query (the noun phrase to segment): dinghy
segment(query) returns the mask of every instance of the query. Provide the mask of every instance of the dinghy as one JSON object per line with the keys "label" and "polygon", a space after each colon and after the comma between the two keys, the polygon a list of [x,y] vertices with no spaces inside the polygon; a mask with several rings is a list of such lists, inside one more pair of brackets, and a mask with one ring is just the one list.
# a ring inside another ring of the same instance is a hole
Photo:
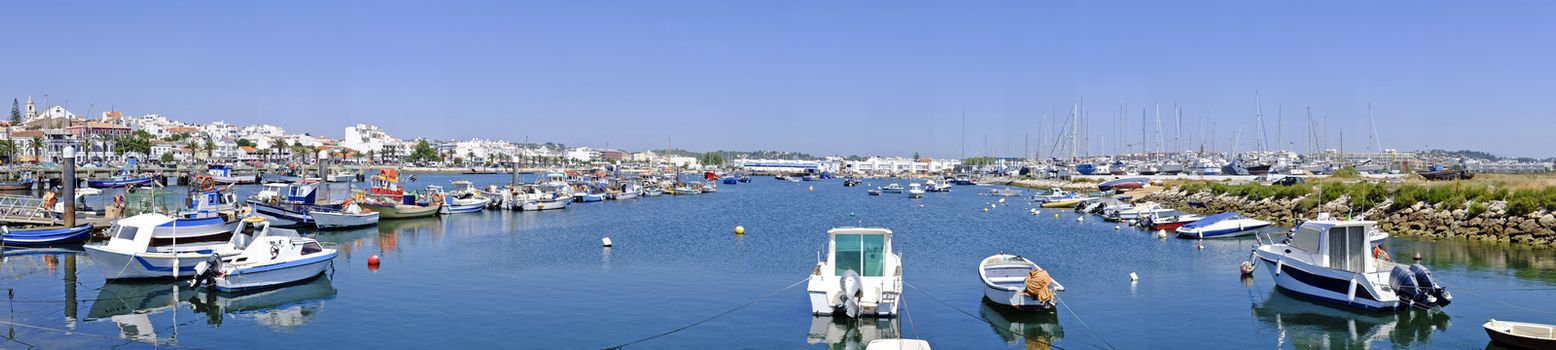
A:
{"label": "dinghy", "polygon": [[979,276],[983,283],[985,297],[992,302],[1021,310],[1035,311],[1052,309],[1056,304],[1055,293],[1064,289],[1062,285],[1052,279],[1048,272],[1026,258],[1008,254],[998,254],[983,259],[979,265]]}
{"label": "dinghy", "polygon": [[51,227],[27,229],[12,229],[0,225],[0,243],[9,246],[15,245],[32,246],[67,244],[81,242],[90,236],[91,225],[83,224],[75,227]]}
{"label": "dinghy", "polygon": [[1535,350],[1540,349],[1556,349],[1556,326],[1551,325],[1519,322],[1500,321],[1493,319],[1485,323],[1483,327],[1492,341],[1500,345],[1511,348]]}

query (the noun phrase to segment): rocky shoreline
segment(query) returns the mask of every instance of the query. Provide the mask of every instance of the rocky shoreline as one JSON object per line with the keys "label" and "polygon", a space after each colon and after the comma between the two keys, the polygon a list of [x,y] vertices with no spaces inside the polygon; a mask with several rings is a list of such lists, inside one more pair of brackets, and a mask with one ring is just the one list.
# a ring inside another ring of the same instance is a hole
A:
{"label": "rocky shoreline", "polygon": [[[1507,211],[1507,201],[1494,201],[1486,203],[1484,210],[1477,213],[1466,209],[1442,209],[1420,202],[1394,210],[1392,198],[1369,208],[1350,208],[1348,197],[1342,197],[1306,210],[1301,209],[1299,202],[1305,198],[1251,200],[1247,198],[1228,195],[1213,195],[1208,191],[1190,192],[1174,187],[1146,195],[1141,199],[1162,203],[1175,208],[1209,213],[1235,211],[1252,217],[1289,225],[1299,218],[1311,218],[1322,212],[1337,216],[1364,217],[1378,222],[1380,228],[1392,235],[1432,240],[1443,239],[1459,239],[1471,241],[1517,244],[1545,248],[1556,248],[1556,214],[1543,210],[1521,215],[1512,215]],[[1188,202],[1204,203],[1205,209],[1189,208]]]}

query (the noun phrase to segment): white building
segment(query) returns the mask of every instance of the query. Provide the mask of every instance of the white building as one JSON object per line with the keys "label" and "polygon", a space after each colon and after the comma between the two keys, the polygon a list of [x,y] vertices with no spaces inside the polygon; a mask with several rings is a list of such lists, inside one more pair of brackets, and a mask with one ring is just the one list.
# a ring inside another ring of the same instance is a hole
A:
{"label": "white building", "polygon": [[737,159],[730,163],[747,171],[760,172],[791,173],[819,173],[823,172],[834,173],[839,172],[839,162],[828,160],[781,160],[759,159]]}
{"label": "white building", "polygon": [[899,173],[938,173],[952,170],[961,163],[960,160],[915,159],[902,157],[872,157],[862,161],[847,161],[843,167],[847,171],[851,172],[880,174]]}

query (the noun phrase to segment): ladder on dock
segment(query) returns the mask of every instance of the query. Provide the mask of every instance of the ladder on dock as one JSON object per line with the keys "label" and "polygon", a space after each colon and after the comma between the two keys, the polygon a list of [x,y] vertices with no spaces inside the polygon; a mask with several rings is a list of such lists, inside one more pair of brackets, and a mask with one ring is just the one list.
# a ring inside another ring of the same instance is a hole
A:
{"label": "ladder on dock", "polygon": [[0,223],[7,224],[59,225],[61,221],[55,213],[42,207],[44,201],[40,198],[18,195],[8,195],[0,194]]}

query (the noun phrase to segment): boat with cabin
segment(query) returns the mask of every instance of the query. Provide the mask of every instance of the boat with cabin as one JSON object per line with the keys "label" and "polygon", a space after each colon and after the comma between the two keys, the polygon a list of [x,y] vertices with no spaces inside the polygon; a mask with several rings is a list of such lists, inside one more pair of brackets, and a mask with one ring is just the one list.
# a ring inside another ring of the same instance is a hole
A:
{"label": "boat with cabin", "polygon": [[884,228],[863,228],[845,227],[832,229],[827,232],[829,242],[825,254],[825,259],[816,264],[808,281],[807,288],[812,314],[854,317],[897,317],[903,291],[901,259],[892,248],[892,231]]}
{"label": "boat with cabin", "polygon": [[445,201],[443,208],[444,214],[467,213],[478,212],[482,210],[490,203],[490,199],[484,196],[479,189],[474,188],[471,182],[463,180],[451,181],[452,188],[444,194],[442,186],[429,185],[426,192],[430,194],[435,193],[441,194]]}
{"label": "boat with cabin", "polygon": [[1307,298],[1343,306],[1372,310],[1389,310],[1414,307],[1430,309],[1444,307],[1451,303],[1452,296],[1425,266],[1419,264],[1409,265],[1395,263],[1374,254],[1379,249],[1370,242],[1368,232],[1370,227],[1376,226],[1376,222],[1361,220],[1338,220],[1322,216],[1317,219],[1304,222],[1287,240],[1259,245],[1253,249],[1251,258],[1258,267],[1266,270],[1278,287]]}
{"label": "boat with cabin", "polygon": [[881,188],[882,193],[903,193],[904,188],[901,184],[897,183],[893,183]]}
{"label": "boat with cabin", "polygon": [[926,192],[919,183],[911,183],[908,188],[906,192],[910,198],[922,198]]}
{"label": "boat with cabin", "polygon": [[196,266],[197,274],[212,275],[215,288],[223,292],[233,292],[271,288],[311,279],[324,271],[338,254],[335,248],[326,246],[315,239],[300,236],[295,231],[273,227],[262,217],[251,217],[244,220],[232,243],[234,249],[239,249],[240,253],[220,258],[216,267],[203,261]]}
{"label": "boat with cabin", "polygon": [[154,213],[147,213],[117,220],[108,230],[109,238],[105,244],[84,246],[86,251],[105,278],[110,280],[121,279],[176,278],[193,277],[196,265],[214,254],[223,257],[239,254],[238,250],[233,248],[231,241],[188,243],[174,242],[164,245],[153,245],[153,232],[159,227],[176,221],[173,217]]}
{"label": "boat with cabin", "polygon": [[229,166],[221,164],[209,164],[207,167],[207,176],[211,177],[216,183],[223,184],[253,184],[258,182],[258,177],[255,175],[235,175],[234,170]]}
{"label": "boat with cabin", "polygon": [[264,184],[262,190],[246,201],[254,212],[271,220],[268,225],[283,226],[309,226],[314,224],[309,212],[316,206],[316,183],[301,182],[297,183],[280,183]]}

